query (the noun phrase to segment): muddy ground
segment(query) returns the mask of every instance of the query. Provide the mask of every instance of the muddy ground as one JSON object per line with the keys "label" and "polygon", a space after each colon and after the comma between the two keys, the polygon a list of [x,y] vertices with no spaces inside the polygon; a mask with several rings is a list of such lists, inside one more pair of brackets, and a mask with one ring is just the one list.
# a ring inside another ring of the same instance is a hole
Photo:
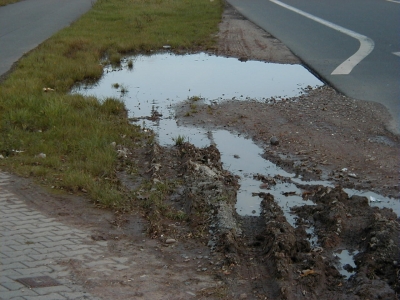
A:
{"label": "muddy ground", "polygon": [[[71,265],[71,270],[90,292],[106,299],[243,299],[399,299],[399,218],[390,210],[369,207],[367,198],[354,196],[349,198],[341,187],[353,187],[375,191],[388,196],[399,197],[398,180],[399,161],[398,157],[399,137],[387,130],[390,115],[382,105],[348,98],[325,86],[293,99],[270,99],[267,104],[251,101],[229,101],[213,105],[197,105],[196,113],[189,113],[190,103],[180,105],[177,110],[177,120],[180,124],[202,126],[209,129],[222,128],[234,131],[252,139],[265,150],[264,156],[285,169],[311,179],[328,179],[336,184],[335,188],[308,185],[302,187],[303,197],[312,200],[315,205],[307,205],[293,209],[297,217],[297,227],[290,226],[272,195],[265,189],[255,196],[261,199],[261,215],[244,217],[236,214],[233,203],[241,180],[225,170],[220,160],[220,153],[214,145],[201,150],[188,143],[181,143],[171,148],[164,148],[152,143],[144,143],[142,148],[122,158],[118,173],[122,188],[132,195],[131,210],[113,212],[101,209],[77,196],[50,195],[24,179],[14,178],[15,192],[24,197],[31,205],[64,222],[93,232],[93,239],[107,240],[110,253],[126,256],[146,253],[145,257],[137,262],[138,270],[154,269],[152,282],[131,282],[127,284],[123,273],[116,273],[95,282],[87,280],[90,273]],[[217,55],[232,56],[244,61],[252,59],[280,63],[299,63],[299,59],[292,55],[288,49],[273,37],[247,21],[231,8],[227,7],[220,29]],[[356,250],[355,266],[344,266],[352,275],[349,280],[339,273],[334,252],[343,249]],[[161,213],[159,205],[146,204],[162,184],[169,186],[162,199],[162,204],[176,214],[172,217]],[[272,185],[276,182],[291,179],[280,177],[274,178],[259,174],[260,185]],[[149,191],[137,188],[144,181],[154,184]],[[131,160],[139,165],[133,177],[129,168]],[[306,230],[314,228],[316,242],[309,242],[313,239]],[[189,284],[193,292],[187,295],[181,293]],[[159,272],[159,265],[168,266],[168,272]],[[175,239],[174,243],[166,243],[167,239]]]}

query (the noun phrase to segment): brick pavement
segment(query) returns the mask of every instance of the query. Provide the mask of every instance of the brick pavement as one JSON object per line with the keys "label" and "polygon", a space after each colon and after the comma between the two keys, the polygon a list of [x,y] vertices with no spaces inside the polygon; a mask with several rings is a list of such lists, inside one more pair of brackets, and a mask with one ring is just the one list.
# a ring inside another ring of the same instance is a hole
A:
{"label": "brick pavement", "polygon": [[[88,293],[79,283],[74,282],[67,265],[62,263],[71,259],[80,262],[85,267],[94,268],[99,272],[105,272],[109,270],[120,270],[126,268],[126,258],[112,257],[105,258],[101,254],[107,252],[107,242],[103,241],[93,242],[89,233],[58,222],[27,206],[22,199],[7,190],[10,183],[10,176],[0,171],[0,299],[49,299],[53,300],[60,299],[100,299]],[[32,277],[36,278],[40,276],[48,276],[57,281],[60,285],[53,286],[30,288],[17,281],[17,279]]]}

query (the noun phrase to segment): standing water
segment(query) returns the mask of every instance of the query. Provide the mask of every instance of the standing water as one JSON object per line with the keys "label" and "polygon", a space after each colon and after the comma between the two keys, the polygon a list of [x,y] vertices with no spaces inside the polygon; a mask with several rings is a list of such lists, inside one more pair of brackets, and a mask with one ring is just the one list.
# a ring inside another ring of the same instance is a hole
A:
{"label": "standing water", "polygon": [[[207,131],[201,128],[179,126],[175,119],[173,108],[176,104],[192,97],[197,97],[213,103],[231,99],[265,101],[270,98],[286,98],[301,95],[306,88],[323,86],[322,82],[301,65],[290,65],[250,61],[242,62],[234,58],[219,57],[203,53],[188,55],[175,55],[167,52],[153,55],[140,55],[125,60],[118,70],[110,66],[105,67],[103,76],[98,83],[90,85],[78,85],[71,92],[104,99],[110,97],[123,99],[131,117],[140,120],[139,125],[151,128],[157,133],[159,143],[166,146],[174,144],[173,138],[179,135],[189,137],[191,143],[198,147],[205,147],[214,142],[220,151],[224,167],[241,178],[236,207],[240,215],[260,214],[260,199],[251,195],[260,192],[260,181],[253,179],[253,175],[260,174],[271,176],[279,175],[290,178],[293,183],[278,183],[269,190],[284,211],[289,222],[294,226],[294,219],[290,212],[290,208],[297,205],[312,204],[312,202],[303,200],[300,191],[295,184],[308,184],[261,157],[263,150],[248,139],[224,130]],[[371,205],[385,205],[393,208],[399,216],[400,212],[396,201],[375,194]],[[151,116],[153,110],[162,115],[161,119],[155,122],[140,118]],[[317,182],[326,186],[333,186],[328,182]],[[289,197],[282,195],[283,191],[291,193]],[[349,190],[353,195],[358,191]],[[132,68],[127,66],[132,62]]]}
{"label": "standing water", "polygon": [[[123,99],[131,117],[140,120],[140,125],[151,128],[158,134],[158,140],[161,145],[172,145],[174,137],[179,135],[189,137],[191,143],[198,147],[204,147],[214,142],[221,152],[221,158],[225,168],[241,177],[236,208],[240,215],[260,214],[260,199],[251,195],[259,191],[260,182],[252,178],[256,173],[294,177],[277,166],[261,157],[263,150],[256,145],[252,141],[223,130],[212,131],[210,141],[210,133],[200,128],[178,126],[174,117],[173,106],[191,97],[197,97],[213,103],[228,99],[265,101],[271,97],[282,98],[298,96],[308,87],[317,87],[324,84],[301,65],[289,65],[252,61],[242,62],[236,59],[209,55],[204,53],[189,55],[178,55],[165,53],[148,56],[142,55],[126,60],[118,70],[106,66],[102,79],[96,84],[76,87],[72,92],[103,99],[111,97]],[[294,219],[290,213],[290,207],[307,203],[299,196],[286,197],[281,195],[282,191],[289,189],[301,193],[293,183],[276,184],[270,192],[280,201],[287,217],[294,226]],[[140,118],[152,115],[152,111],[156,111],[163,116],[157,123]],[[133,61],[132,68],[127,67],[129,61]]]}

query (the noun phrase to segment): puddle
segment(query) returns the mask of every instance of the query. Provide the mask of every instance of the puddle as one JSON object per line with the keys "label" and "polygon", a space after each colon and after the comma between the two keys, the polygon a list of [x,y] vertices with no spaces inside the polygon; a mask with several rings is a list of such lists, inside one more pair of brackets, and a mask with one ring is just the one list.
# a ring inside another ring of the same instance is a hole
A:
{"label": "puddle", "polygon": [[[202,54],[179,56],[165,53],[151,56],[139,56],[133,59],[133,68],[129,69],[126,60],[119,71],[106,66],[103,77],[96,85],[87,85],[74,88],[72,92],[104,99],[108,97],[121,98],[125,103],[131,118],[136,118],[137,124],[152,129],[157,133],[159,143],[165,146],[174,145],[173,139],[180,135],[196,146],[204,147],[214,143],[220,151],[224,168],[239,176],[241,186],[237,196],[236,210],[241,215],[260,215],[260,197],[252,195],[261,192],[270,192],[282,209],[288,222],[295,227],[296,216],[290,213],[293,206],[314,205],[313,201],[301,199],[302,192],[296,184],[334,186],[329,181],[315,181],[307,182],[285,171],[271,162],[262,158],[263,150],[251,141],[240,135],[223,130],[207,131],[201,128],[179,126],[175,119],[174,108],[180,102],[194,96],[201,97],[203,101],[211,103],[229,99],[264,101],[270,97],[280,98],[291,97],[301,94],[307,86],[318,87],[323,84],[304,68],[298,65],[283,65],[252,61],[241,62],[233,58],[218,57]],[[349,196],[356,195],[369,197],[371,206],[390,207],[399,217],[400,213],[399,200],[383,197],[375,193],[344,189]],[[358,253],[345,250],[335,252],[337,267],[341,274],[349,279],[355,266],[353,257]],[[270,185],[270,190],[261,189],[262,182],[252,177],[258,174],[271,177],[278,175],[284,180],[275,179],[277,185]],[[314,227],[306,228],[312,247],[318,247],[318,239],[314,232]],[[151,116],[154,111],[162,115],[156,122],[143,118]],[[291,178],[288,183],[284,178]]]}
{"label": "puddle", "polygon": [[356,267],[354,260],[354,256],[358,254],[359,252],[360,251],[339,250],[333,253],[338,260],[336,262],[336,266],[339,272],[347,279],[354,273],[353,269],[357,268]]}
{"label": "puddle", "polygon": [[[191,97],[201,97],[203,101],[216,102],[228,99],[265,101],[272,97],[278,98],[291,97],[301,94],[307,86],[317,87],[323,84],[301,65],[285,65],[253,61],[241,62],[234,58],[212,56],[204,53],[189,55],[174,55],[167,52],[150,56],[142,55],[132,58],[133,68],[128,68],[128,58],[122,64],[120,69],[116,70],[111,67],[106,67],[102,78],[97,84],[76,86],[71,92],[104,99],[109,97],[120,98],[125,102],[130,117],[138,119],[138,124],[156,131],[160,145],[174,145],[173,138],[179,135],[184,136],[197,147],[204,147],[214,142],[220,151],[225,168],[241,177],[236,208],[240,215],[252,215],[260,213],[260,199],[251,195],[265,190],[260,189],[261,182],[253,179],[253,175],[258,173],[272,177],[278,175],[290,178],[294,183],[278,183],[269,190],[281,206],[290,224],[295,225],[294,216],[290,214],[290,208],[294,206],[314,203],[302,199],[301,192],[295,184],[313,184],[333,186],[330,182],[324,181],[305,182],[261,157],[263,150],[256,145],[252,141],[224,130],[208,132],[200,128],[179,126],[175,120],[173,106]],[[371,192],[362,192],[346,189],[349,196],[354,194],[366,196],[376,201],[370,201],[371,205],[391,208],[400,216],[400,208],[397,200],[386,198]],[[139,118],[150,116],[154,110],[163,116],[155,122]],[[284,192],[294,192],[289,196],[282,195]]]}
{"label": "puddle", "polygon": [[[294,226],[295,222],[294,215],[290,214],[290,208],[297,205],[314,204],[310,201],[301,199],[301,191],[295,184],[313,184],[333,186],[330,182],[324,181],[305,182],[261,157],[263,150],[248,139],[224,130],[208,132],[201,128],[178,126],[174,116],[174,106],[191,97],[202,97],[202,101],[217,102],[228,99],[264,101],[272,97],[278,98],[291,97],[302,94],[307,86],[316,87],[323,84],[301,65],[286,65],[252,61],[242,62],[234,58],[212,56],[204,53],[189,55],[176,55],[169,53],[163,53],[150,56],[142,55],[125,60],[118,71],[109,66],[104,69],[104,75],[98,83],[91,85],[81,85],[74,88],[71,92],[104,99],[109,97],[120,98],[125,102],[130,118],[137,118],[140,126],[150,128],[156,132],[161,145],[174,145],[173,138],[179,135],[184,136],[197,147],[205,147],[212,143],[216,144],[221,153],[221,157],[224,167],[240,177],[241,188],[238,192],[236,208],[239,215],[258,215],[260,211],[260,198],[251,194],[264,191],[271,193],[280,204],[290,224]],[[350,196],[354,194],[371,196],[379,201],[371,201],[371,205],[390,207],[400,216],[398,201],[369,192],[361,192],[353,190],[345,190]],[[260,189],[261,181],[253,180],[253,175],[258,173],[273,177],[277,175],[290,178],[294,183],[283,183],[279,182],[269,190]],[[155,122],[139,118],[151,116],[153,110],[162,115],[160,119]],[[133,68],[128,67],[128,60],[133,60]],[[294,192],[289,196],[282,195],[284,192]]]}
{"label": "puddle", "polygon": [[194,96],[200,97],[212,102],[230,99],[245,100],[249,99],[263,101],[272,97],[281,98],[292,97],[302,94],[304,89],[309,86],[314,87],[320,86],[324,84],[314,76],[306,69],[300,65],[289,65],[269,63],[254,61],[240,62],[239,59],[213,56],[204,53],[189,55],[176,55],[168,53],[163,53],[150,56],[142,55],[132,58],[133,68],[128,68],[128,59],[122,63],[121,69],[115,70],[111,67],[105,67],[102,79],[96,84],[75,87],[71,92],[95,96],[100,99],[111,97],[118,98],[122,97],[132,117],[149,116],[153,107],[165,116],[169,112],[165,110],[169,106]]}
{"label": "puddle", "polygon": [[[228,99],[265,101],[271,97],[280,98],[297,96],[308,86],[322,86],[321,82],[300,65],[284,65],[253,61],[241,62],[236,59],[199,54],[178,56],[166,53],[149,56],[138,56],[133,59],[133,68],[129,69],[126,60],[118,71],[109,67],[105,68],[103,77],[97,84],[75,87],[72,92],[104,99],[108,97],[121,98],[125,103],[131,118],[136,118],[139,125],[150,128],[156,132],[160,145],[174,145],[173,138],[179,135],[187,137],[188,141],[198,147],[204,147],[214,143],[220,151],[224,168],[241,177],[236,208],[239,215],[260,215],[260,198],[252,193],[267,192],[272,194],[280,205],[289,223],[295,227],[295,216],[290,213],[290,208],[306,204],[313,205],[311,201],[302,199],[300,190],[295,184],[316,184],[334,187],[331,183],[326,181],[305,182],[261,157],[263,150],[251,141],[241,136],[224,130],[207,131],[201,128],[179,126],[174,115],[174,106],[191,97],[202,97],[202,101],[217,102]],[[400,216],[399,201],[368,192],[362,192],[345,189],[349,196],[354,194],[371,197],[379,201],[371,201],[371,205],[390,207]],[[293,183],[279,182],[268,190],[260,189],[262,182],[252,178],[258,173],[273,177],[277,175],[290,178]],[[163,116],[155,122],[139,118],[151,116],[153,110]],[[313,230],[309,229],[309,233],[313,235]],[[288,196],[282,195],[291,192]]]}
{"label": "puddle", "polygon": [[363,196],[368,198],[370,206],[375,206],[381,208],[390,208],[398,215],[396,216],[400,216],[400,202],[399,200],[386,197],[380,195],[370,191],[360,191],[352,189],[344,189],[344,190],[349,196],[350,197],[354,195]]}

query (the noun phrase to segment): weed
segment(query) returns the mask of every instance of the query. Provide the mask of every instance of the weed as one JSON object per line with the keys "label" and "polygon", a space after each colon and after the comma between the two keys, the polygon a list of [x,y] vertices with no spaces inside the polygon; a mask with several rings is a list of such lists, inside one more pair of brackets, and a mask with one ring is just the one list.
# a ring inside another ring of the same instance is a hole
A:
{"label": "weed", "polygon": [[115,84],[112,84],[112,87],[116,89],[117,89],[121,86],[117,83],[113,83]]}
{"label": "weed", "polygon": [[180,210],[178,211],[171,211],[166,214],[166,218],[167,217],[172,220],[181,221],[187,221],[188,219],[188,215],[182,211]]}
{"label": "weed", "polygon": [[130,70],[133,68],[133,61],[134,60],[130,59],[127,64],[127,65]]}
{"label": "weed", "polygon": [[122,58],[121,54],[116,51],[111,51],[108,58],[110,64],[113,66],[119,67],[121,64],[121,58]]}
{"label": "weed", "polygon": [[126,94],[128,91],[127,87],[126,87],[123,85],[121,85],[121,87],[120,91],[122,95]]}
{"label": "weed", "polygon": [[187,99],[190,101],[195,102],[203,99],[199,96],[193,96]]}
{"label": "weed", "polygon": [[186,137],[183,135],[179,135],[175,138],[172,138],[172,139],[175,143],[176,146],[179,146],[184,144]]}

